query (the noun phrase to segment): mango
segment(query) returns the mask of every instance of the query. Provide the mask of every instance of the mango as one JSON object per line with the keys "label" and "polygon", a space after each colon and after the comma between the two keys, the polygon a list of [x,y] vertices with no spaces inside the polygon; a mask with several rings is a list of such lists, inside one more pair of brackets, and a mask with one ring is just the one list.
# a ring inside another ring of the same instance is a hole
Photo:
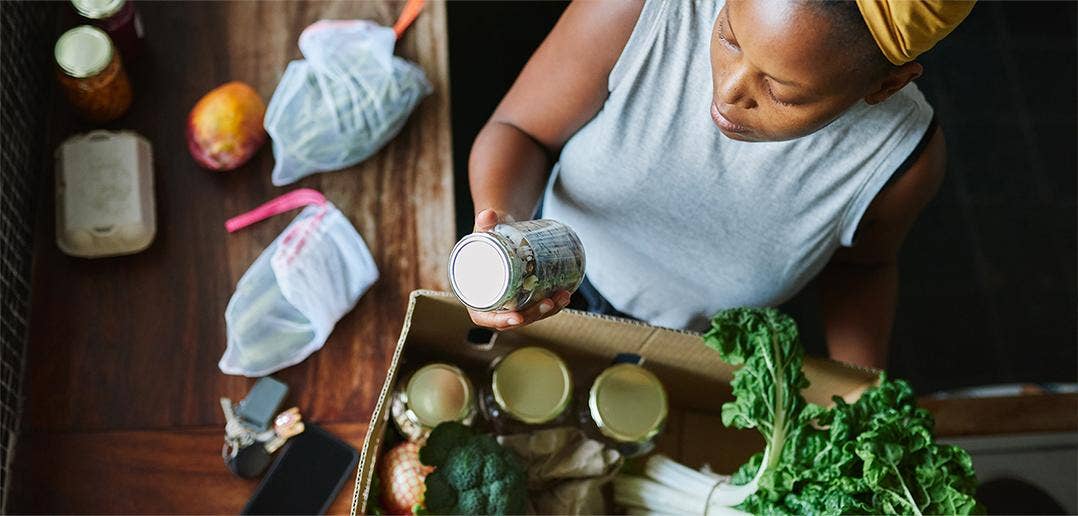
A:
{"label": "mango", "polygon": [[200,166],[209,170],[226,171],[240,167],[252,157],[266,141],[267,136],[263,126],[266,104],[256,91],[245,83],[234,81],[222,85],[210,91],[197,102],[189,114],[186,133],[189,153]]}

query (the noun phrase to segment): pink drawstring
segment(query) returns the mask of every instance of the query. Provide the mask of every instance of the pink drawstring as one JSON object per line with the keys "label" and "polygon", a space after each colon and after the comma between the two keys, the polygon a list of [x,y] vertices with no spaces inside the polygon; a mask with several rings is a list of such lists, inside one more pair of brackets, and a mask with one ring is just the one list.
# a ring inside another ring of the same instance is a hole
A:
{"label": "pink drawstring", "polygon": [[278,214],[298,208],[310,205],[324,205],[326,201],[325,197],[318,191],[307,188],[302,188],[282,195],[250,211],[231,218],[225,222],[225,227],[229,233],[232,233]]}

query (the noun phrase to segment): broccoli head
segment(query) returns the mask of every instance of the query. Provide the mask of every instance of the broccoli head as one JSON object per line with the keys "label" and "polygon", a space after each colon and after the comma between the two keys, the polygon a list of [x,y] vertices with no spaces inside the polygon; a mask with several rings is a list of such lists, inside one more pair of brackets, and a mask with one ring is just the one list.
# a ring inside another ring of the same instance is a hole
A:
{"label": "broccoli head", "polygon": [[520,461],[511,451],[504,448],[490,435],[478,434],[468,427],[456,422],[445,422],[434,428],[420,452],[420,460],[423,464],[436,467],[435,471],[426,477],[426,491],[424,497],[425,510],[432,514],[519,514],[525,512],[527,496],[525,471]]}

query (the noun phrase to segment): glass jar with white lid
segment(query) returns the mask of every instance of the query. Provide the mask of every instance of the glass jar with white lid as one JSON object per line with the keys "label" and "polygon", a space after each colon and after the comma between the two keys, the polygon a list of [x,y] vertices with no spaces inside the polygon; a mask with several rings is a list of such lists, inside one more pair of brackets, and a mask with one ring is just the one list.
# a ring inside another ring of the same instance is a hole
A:
{"label": "glass jar with white lid", "polygon": [[499,224],[488,231],[473,233],[462,238],[451,252],[448,268],[452,290],[463,304],[475,311],[522,310],[562,290],[574,292],[583,280],[586,262],[583,246],[575,232],[565,224],[549,219],[536,220]]}
{"label": "glass jar with white lid", "polygon": [[68,30],[59,37],[54,47],[57,79],[69,102],[82,117],[93,123],[104,123],[112,121],[125,114],[132,102],[132,89],[121,59],[108,35],[97,27],[83,25]]}

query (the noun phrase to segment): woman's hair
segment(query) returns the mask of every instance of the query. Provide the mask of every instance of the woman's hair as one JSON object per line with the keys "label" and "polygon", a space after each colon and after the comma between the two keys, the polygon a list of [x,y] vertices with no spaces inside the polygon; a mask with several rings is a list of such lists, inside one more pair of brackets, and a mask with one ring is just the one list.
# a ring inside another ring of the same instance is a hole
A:
{"label": "woman's hair", "polygon": [[835,29],[834,33],[838,47],[845,49],[854,54],[856,65],[860,70],[867,72],[873,77],[881,77],[887,72],[895,68],[886,58],[878,46],[861,14],[856,2],[852,0],[806,0],[803,4],[811,7],[829,19],[834,25]]}

